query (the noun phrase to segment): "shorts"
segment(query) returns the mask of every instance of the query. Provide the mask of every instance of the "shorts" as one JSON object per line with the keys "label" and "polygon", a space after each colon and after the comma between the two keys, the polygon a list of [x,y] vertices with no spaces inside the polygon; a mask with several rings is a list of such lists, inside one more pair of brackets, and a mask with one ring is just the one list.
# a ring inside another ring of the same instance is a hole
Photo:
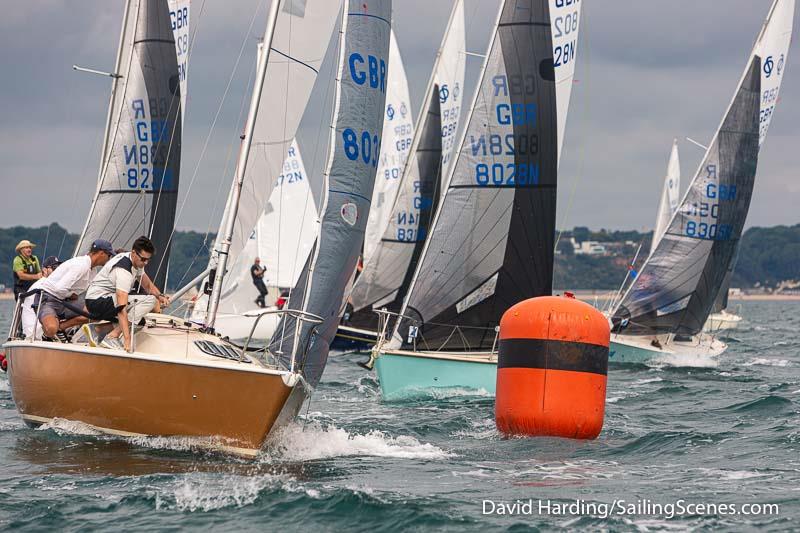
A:
{"label": "shorts", "polygon": [[85,303],[88,310],[94,320],[102,320],[116,322],[118,313],[124,306],[117,306],[111,296],[107,296],[95,299],[86,299]]}
{"label": "shorts", "polygon": [[[44,301],[39,308],[39,315],[40,319],[49,316],[56,316],[60,321],[70,319],[80,315],[66,306],[61,301],[45,297]],[[79,307],[83,307],[84,302],[81,298],[70,302],[70,304]]]}

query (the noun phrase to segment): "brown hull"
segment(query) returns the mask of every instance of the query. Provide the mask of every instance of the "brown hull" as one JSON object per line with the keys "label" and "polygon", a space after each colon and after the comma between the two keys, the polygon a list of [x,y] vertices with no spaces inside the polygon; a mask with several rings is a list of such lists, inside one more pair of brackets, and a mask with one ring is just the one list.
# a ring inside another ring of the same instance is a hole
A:
{"label": "brown hull", "polygon": [[108,350],[88,349],[82,351],[39,343],[12,343],[5,346],[9,361],[8,373],[14,400],[25,421],[35,424],[58,418],[82,422],[105,432],[116,434],[203,437],[216,437],[210,446],[243,455],[254,455],[263,444],[294,388],[285,385],[280,374],[145,359],[136,355],[108,354]]}

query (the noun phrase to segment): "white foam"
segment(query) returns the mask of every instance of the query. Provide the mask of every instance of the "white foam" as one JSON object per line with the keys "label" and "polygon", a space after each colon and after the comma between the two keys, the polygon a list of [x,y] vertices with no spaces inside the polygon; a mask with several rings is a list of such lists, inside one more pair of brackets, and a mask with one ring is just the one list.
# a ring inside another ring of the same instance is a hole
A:
{"label": "white foam", "polygon": [[494,398],[495,394],[488,391],[482,388],[477,389],[464,387],[435,387],[437,388],[408,389],[391,396],[391,399],[411,399],[422,398],[436,400],[444,400],[453,398],[470,397]]}
{"label": "white foam", "polygon": [[392,437],[376,429],[365,434],[352,434],[343,429],[330,425],[323,426],[315,421],[303,427],[299,422],[285,427],[268,446],[268,459],[276,459],[298,461],[324,459],[334,457],[359,456],[390,457],[412,459],[443,459],[453,455],[431,444],[419,442],[416,438],[409,436]]}
{"label": "white foam", "polygon": [[7,377],[2,377],[4,378],[0,378],[0,391],[10,391],[10,386]]}
{"label": "white foam", "polygon": [[606,403],[615,403],[624,398],[624,396],[619,396],[617,397],[610,397],[606,399]]}
{"label": "white foam", "polygon": [[712,476],[726,480],[730,480],[735,481],[756,478],[764,477],[768,475],[757,471],[722,470],[718,469],[712,469],[700,468],[699,470],[704,473],[712,475]]}
{"label": "white foam", "polygon": [[664,381],[661,377],[655,377],[653,378],[645,378],[637,380],[632,386],[637,386]]}
{"label": "white foam", "polygon": [[288,487],[292,480],[288,477],[268,475],[258,476],[216,475],[218,474],[193,473],[182,476],[173,486],[158,491],[155,495],[155,505],[157,510],[166,509],[176,509],[182,512],[193,512],[200,511],[205,512],[232,507],[240,508],[252,504],[263,490],[275,486]]}
{"label": "white foam", "polygon": [[767,366],[786,367],[790,365],[789,361],[785,359],[755,358],[742,364],[745,366],[752,366],[756,365]]}
{"label": "white foam", "polygon": [[41,425],[36,429],[41,431],[46,430],[52,430],[61,435],[85,435],[94,436],[101,435],[101,433],[93,427],[87,424],[77,421],[68,420],[59,418],[56,418],[51,421]]}
{"label": "white foam", "polygon": [[478,439],[484,439],[491,440],[501,438],[501,433],[497,430],[495,421],[492,417],[475,422],[471,422],[472,429],[456,431],[453,436],[461,438]]}
{"label": "white foam", "polygon": [[711,368],[715,368],[719,366],[719,362],[716,356],[709,354],[684,354],[674,353],[672,354],[666,354],[659,357],[655,362],[658,364],[680,367]]}

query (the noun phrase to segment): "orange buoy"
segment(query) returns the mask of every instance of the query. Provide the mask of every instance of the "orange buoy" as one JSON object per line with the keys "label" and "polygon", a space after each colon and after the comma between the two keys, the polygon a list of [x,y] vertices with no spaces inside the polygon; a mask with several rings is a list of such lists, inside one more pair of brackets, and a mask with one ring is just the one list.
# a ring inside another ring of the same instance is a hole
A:
{"label": "orange buoy", "polygon": [[526,300],[508,309],[501,319],[496,390],[495,419],[498,430],[507,434],[538,436],[554,436],[581,439],[595,439],[599,434],[603,426],[609,352],[610,330],[608,322],[602,313],[590,305],[570,297],[545,296]]}

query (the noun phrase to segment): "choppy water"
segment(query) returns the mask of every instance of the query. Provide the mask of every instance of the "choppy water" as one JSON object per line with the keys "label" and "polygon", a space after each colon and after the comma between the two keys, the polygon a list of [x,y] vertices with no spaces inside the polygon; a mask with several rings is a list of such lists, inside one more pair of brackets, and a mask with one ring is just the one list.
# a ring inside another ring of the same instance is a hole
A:
{"label": "choppy water", "polygon": [[[796,529],[800,511],[800,303],[747,302],[742,310],[746,320],[716,368],[611,368],[605,426],[598,440],[587,442],[551,439],[504,439],[494,430],[492,398],[457,393],[423,402],[382,404],[374,375],[354,365],[364,355],[334,355],[304,420],[291,428],[255,463],[188,451],[186,441],[166,439],[127,440],[87,434],[78,425],[65,422],[38,431],[25,427],[16,413],[5,375],[0,382],[0,527],[54,530],[198,528],[220,530],[461,530],[579,528],[650,531],[696,527]],[[654,514],[597,516],[554,514],[557,506],[582,501],[582,507],[616,499],[642,506],[661,504],[778,504],[778,515],[732,516],[717,512],[669,517],[669,506]],[[508,503],[532,501],[531,515],[483,515],[485,500]],[[0,330],[5,335],[11,304],[0,301]]]}

